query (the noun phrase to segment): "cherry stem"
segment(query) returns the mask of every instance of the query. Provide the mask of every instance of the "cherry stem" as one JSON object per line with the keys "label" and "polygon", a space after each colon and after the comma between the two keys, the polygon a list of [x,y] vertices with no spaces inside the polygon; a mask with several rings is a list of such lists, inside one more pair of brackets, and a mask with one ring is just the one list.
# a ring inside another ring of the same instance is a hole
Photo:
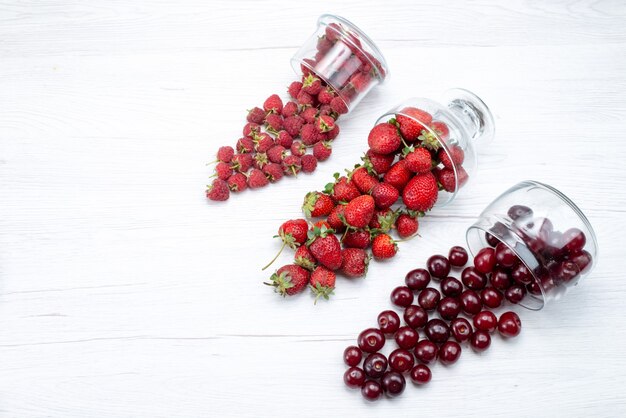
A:
{"label": "cherry stem", "polygon": [[269,267],[273,264],[282,252],[286,245],[286,243],[284,240],[283,243],[279,251],[276,255],[266,266],[262,268],[262,271],[266,270]]}

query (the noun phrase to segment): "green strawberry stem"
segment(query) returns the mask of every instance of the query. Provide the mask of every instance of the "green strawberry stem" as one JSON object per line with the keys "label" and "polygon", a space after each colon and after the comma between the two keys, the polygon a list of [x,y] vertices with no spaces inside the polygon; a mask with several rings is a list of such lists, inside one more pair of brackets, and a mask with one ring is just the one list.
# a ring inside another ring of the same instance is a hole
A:
{"label": "green strawberry stem", "polygon": [[269,267],[273,264],[280,255],[285,247],[287,243],[286,241],[283,241],[283,243],[279,251],[275,256],[266,266],[262,268],[262,271],[266,270]]}

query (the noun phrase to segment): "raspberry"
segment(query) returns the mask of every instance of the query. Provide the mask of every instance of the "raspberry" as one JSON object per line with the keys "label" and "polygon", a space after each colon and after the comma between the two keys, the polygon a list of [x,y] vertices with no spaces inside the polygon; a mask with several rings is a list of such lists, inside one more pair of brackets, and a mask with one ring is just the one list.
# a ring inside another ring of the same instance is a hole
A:
{"label": "raspberry", "polygon": [[325,141],[321,141],[314,145],[313,150],[313,154],[317,159],[319,161],[323,161],[327,160],[330,156],[332,152],[332,147],[330,143]]}
{"label": "raspberry", "polygon": [[302,166],[300,157],[294,155],[290,155],[284,158],[282,165],[283,165],[283,172],[287,175],[291,175],[295,176],[300,171]]}
{"label": "raspberry", "polygon": [[300,105],[307,106],[311,106],[314,104],[313,97],[309,94],[303,91],[302,91],[297,95],[297,100]]}
{"label": "raspberry", "polygon": [[309,173],[314,172],[317,166],[317,160],[315,156],[308,154],[307,155],[303,155],[301,158],[302,172],[307,173]]}
{"label": "raspberry", "polygon": [[326,133],[328,138],[328,140],[332,140],[336,138],[338,135],[340,131],[339,125],[337,124],[335,124],[334,128]]}
{"label": "raspberry", "polygon": [[285,158],[286,154],[286,148],[280,145],[274,145],[273,147],[268,150],[267,155],[269,160],[273,163],[281,163],[284,158]]}
{"label": "raspberry", "polygon": [[290,101],[283,107],[282,115],[284,118],[298,114],[299,108],[298,109],[298,104],[296,102]]}
{"label": "raspberry", "polygon": [[221,162],[216,165],[215,169],[215,173],[216,177],[222,180],[227,180],[231,175],[233,170],[231,168],[229,164],[224,162]]}
{"label": "raspberry", "polygon": [[206,195],[208,199],[215,201],[224,201],[228,199],[230,194],[230,191],[226,182],[218,178],[213,180],[212,184],[207,188]]}
{"label": "raspberry", "polygon": [[260,188],[266,186],[269,182],[264,172],[259,169],[253,168],[248,176],[248,186],[252,189]]}
{"label": "raspberry", "polygon": [[262,109],[258,107],[254,107],[254,108],[248,111],[247,117],[247,121],[252,123],[259,124],[263,123],[263,122],[265,118],[265,111]]}
{"label": "raspberry", "polygon": [[234,150],[232,147],[228,146],[223,146],[218,149],[217,156],[217,160],[222,162],[229,163],[230,163],[234,154]]}
{"label": "raspberry", "polygon": [[283,171],[281,164],[274,163],[270,163],[263,168],[263,172],[264,172],[269,181],[273,183],[278,181],[284,176]]}
{"label": "raspberry", "polygon": [[312,96],[317,95],[322,91],[322,84],[320,79],[311,74],[303,78],[303,82],[302,91],[304,91]]}
{"label": "raspberry", "polygon": [[330,104],[333,111],[339,114],[344,114],[348,112],[348,109],[346,104],[342,98],[338,97],[334,97],[336,98],[333,98]]}
{"label": "raspberry", "polygon": [[306,153],[306,147],[301,141],[297,140],[292,143],[292,144],[290,148],[291,154],[300,157]]}
{"label": "raspberry", "polygon": [[269,134],[265,133],[261,133],[261,134],[257,136],[257,139],[255,147],[256,151],[262,153],[268,151],[273,145],[274,147],[274,140]]}
{"label": "raspberry", "polygon": [[253,166],[258,169],[262,169],[263,167],[269,163],[269,161],[268,157],[266,153],[256,153],[253,158]]}
{"label": "raspberry", "polygon": [[235,170],[244,173],[248,171],[252,166],[253,161],[253,157],[249,154],[235,154],[231,162],[231,167]]}
{"label": "raspberry", "polygon": [[288,92],[291,97],[295,99],[297,98],[304,84],[298,81],[293,81],[288,88]]}
{"label": "raspberry", "polygon": [[247,188],[247,179],[245,175],[241,173],[235,173],[228,178],[227,182],[229,189],[233,192],[241,192]]}
{"label": "raspberry", "polygon": [[290,147],[293,141],[293,137],[286,131],[284,130],[280,130],[282,131],[279,131],[275,139],[275,143],[282,146],[286,148]]}
{"label": "raspberry", "polygon": [[243,132],[243,136],[246,137],[252,137],[260,132],[260,125],[256,123],[248,122],[245,126],[244,124]]}
{"label": "raspberry", "polygon": [[332,90],[330,89],[324,89],[318,94],[317,98],[319,103],[324,104],[330,104],[333,99],[335,96]]}
{"label": "raspberry", "polygon": [[317,109],[312,107],[308,107],[302,112],[300,116],[304,119],[306,123],[315,123],[316,118],[317,114]]}
{"label": "raspberry", "polygon": [[335,126],[335,121],[331,116],[325,115],[321,116],[316,120],[315,125],[319,133],[323,133],[331,131]]}
{"label": "raspberry", "polygon": [[289,117],[285,118],[283,122],[284,129],[293,137],[298,136],[302,127],[304,123],[304,119],[298,115],[296,115]]}
{"label": "raspberry", "polygon": [[268,127],[274,131],[278,131],[282,129],[283,127],[283,119],[280,115],[273,113],[269,113],[265,118],[265,122]]}
{"label": "raspberry", "polygon": [[313,145],[318,142],[319,142],[320,138],[318,131],[314,124],[305,124],[302,128],[301,132],[301,136],[302,142],[306,145]]}
{"label": "raspberry", "polygon": [[239,153],[249,153],[254,151],[255,146],[254,142],[251,138],[247,137],[242,137],[244,138],[241,138],[237,141],[236,148]]}
{"label": "raspberry", "polygon": [[283,108],[283,104],[282,101],[278,95],[274,94],[267,98],[263,105],[265,112],[281,113]]}

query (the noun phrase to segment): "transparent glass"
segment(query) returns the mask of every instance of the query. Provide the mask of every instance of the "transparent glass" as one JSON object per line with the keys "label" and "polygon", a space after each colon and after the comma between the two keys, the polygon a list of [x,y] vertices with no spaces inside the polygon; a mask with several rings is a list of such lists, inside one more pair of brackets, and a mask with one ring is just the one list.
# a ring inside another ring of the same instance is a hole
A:
{"label": "transparent glass", "polygon": [[[401,103],[388,111],[377,120],[376,124],[386,122],[399,116],[409,118],[422,127],[421,134],[415,141],[435,141],[439,144],[435,146],[444,150],[452,164],[452,169],[454,173],[454,187],[447,190],[440,190],[436,206],[442,206],[452,201],[460,190],[472,176],[476,168],[477,161],[476,154],[476,148],[492,141],[495,133],[495,127],[493,117],[487,105],[475,94],[464,89],[454,88],[443,93],[441,102],[425,98],[411,98]],[[422,112],[427,112],[426,118]]]}
{"label": "transparent glass", "polygon": [[466,238],[470,251],[474,255],[481,249],[492,243],[499,241],[511,248],[532,274],[533,281],[526,285],[526,295],[520,304],[527,308],[535,310],[541,309],[548,302],[563,297],[569,288],[576,285],[584,278],[588,276],[597,263],[598,251],[596,236],[591,225],[583,213],[570,199],[553,187],[534,181],[524,181],[514,186],[495,199],[481,214],[477,222],[468,229]]}
{"label": "transparent glass", "polygon": [[291,59],[292,67],[297,74],[312,72],[334,89],[350,111],[377,85],[385,80],[389,72],[386,62],[381,52],[371,39],[355,25],[346,19],[334,15],[324,14],[318,19],[316,30]]}

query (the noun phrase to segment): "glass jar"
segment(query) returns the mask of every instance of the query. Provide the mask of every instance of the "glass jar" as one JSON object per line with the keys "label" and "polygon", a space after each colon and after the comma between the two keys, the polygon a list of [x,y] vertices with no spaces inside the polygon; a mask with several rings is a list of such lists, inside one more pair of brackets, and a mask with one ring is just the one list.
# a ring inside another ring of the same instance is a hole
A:
{"label": "glass jar", "polygon": [[524,181],[514,186],[495,199],[481,214],[477,222],[468,229],[466,237],[469,249],[473,255],[485,247],[503,244],[510,248],[531,274],[528,280],[521,280],[520,284],[525,287],[526,293],[520,304],[529,309],[538,310],[551,300],[558,300],[572,287],[589,274],[597,263],[598,249],[596,237],[592,227],[583,213],[570,199],[553,187],[534,181]]}
{"label": "glass jar", "polygon": [[411,98],[401,103],[388,111],[377,120],[376,125],[391,120],[395,122],[402,121],[402,118],[408,118],[421,128],[419,135],[410,135],[402,132],[402,123],[398,124],[404,139],[408,145],[418,145],[427,147],[432,152],[441,152],[446,154],[449,162],[447,166],[435,168],[433,171],[438,180],[449,170],[454,174],[452,182],[440,182],[440,191],[436,205],[443,206],[452,201],[460,190],[467,182],[474,172],[476,167],[476,148],[492,141],[495,133],[495,127],[492,113],[484,102],[476,95],[468,90],[456,88],[443,93],[440,102],[425,98]]}
{"label": "glass jar", "polygon": [[291,59],[292,66],[297,75],[312,73],[323,80],[326,84],[334,89],[345,104],[348,111],[352,110],[374,87],[385,80],[389,72],[386,62],[381,52],[371,39],[355,25],[346,19],[334,15],[326,14],[319,17],[316,30]]}

